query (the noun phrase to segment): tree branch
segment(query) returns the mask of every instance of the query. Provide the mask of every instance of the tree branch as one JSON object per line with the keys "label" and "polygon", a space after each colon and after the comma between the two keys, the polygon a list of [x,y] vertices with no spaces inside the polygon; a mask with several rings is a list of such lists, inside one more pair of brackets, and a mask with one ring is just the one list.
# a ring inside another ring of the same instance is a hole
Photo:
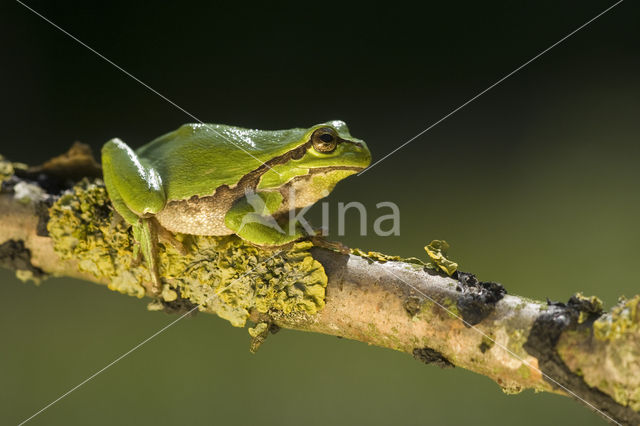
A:
{"label": "tree branch", "polygon": [[[478,281],[474,275],[458,271],[438,252],[429,263],[354,250],[349,255],[304,241],[282,250],[265,250],[250,246],[235,237],[218,238],[177,235],[187,247],[187,255],[180,254],[170,243],[160,244],[161,274],[165,281],[163,296],[149,307],[178,313],[194,309],[217,314],[237,326],[244,326],[247,318],[257,325],[249,330],[254,351],[271,332],[284,328],[334,335],[405,352],[430,365],[463,367],[493,379],[509,394],[529,388],[568,395],[583,402],[612,422],[640,425],[640,295],[622,301],[606,314],[599,299],[575,295],[567,303],[541,302],[507,294],[500,284]],[[39,281],[50,275],[69,276],[108,285],[110,289],[144,298],[149,274],[132,255],[133,242],[128,228],[112,210],[99,176],[101,171],[86,147],[76,144],[68,153],[35,168],[0,160],[0,265],[16,270],[18,278]]]}

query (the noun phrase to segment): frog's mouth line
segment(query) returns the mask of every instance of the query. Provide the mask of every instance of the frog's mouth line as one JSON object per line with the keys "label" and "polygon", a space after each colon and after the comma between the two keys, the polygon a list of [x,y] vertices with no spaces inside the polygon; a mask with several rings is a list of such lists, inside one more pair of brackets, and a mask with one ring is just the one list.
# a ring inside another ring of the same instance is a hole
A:
{"label": "frog's mouth line", "polygon": [[308,180],[315,176],[322,175],[326,175],[338,171],[352,171],[352,174],[358,173],[364,169],[364,167],[354,166],[327,166],[323,167],[309,168],[307,174],[295,176],[290,179],[287,184],[292,182],[299,181]]}
{"label": "frog's mouth line", "polygon": [[331,166],[327,167],[308,168],[309,172],[308,175],[311,175],[321,173],[327,173],[338,170],[351,170],[355,172],[357,172],[362,170],[366,167],[352,166]]}
{"label": "frog's mouth line", "polygon": [[[312,147],[312,143],[309,139],[309,141],[295,149],[268,161],[243,177],[243,180],[258,182],[262,175],[277,165],[286,163],[291,160],[297,160],[302,158],[306,153],[308,149]],[[331,166],[327,167],[310,168],[308,175],[316,173],[325,173],[334,170],[352,170],[355,172],[360,172],[367,167],[353,166]],[[343,141],[361,146],[363,145],[361,143],[345,140]],[[240,181],[236,186],[244,187]]]}
{"label": "frog's mouth line", "polygon": [[324,167],[309,168],[307,174],[294,176],[289,179],[284,185],[290,184],[290,183],[303,180],[307,180],[315,176],[324,174],[328,174],[332,172],[339,171],[352,171],[356,173],[364,169],[364,167],[352,166],[328,166]]}

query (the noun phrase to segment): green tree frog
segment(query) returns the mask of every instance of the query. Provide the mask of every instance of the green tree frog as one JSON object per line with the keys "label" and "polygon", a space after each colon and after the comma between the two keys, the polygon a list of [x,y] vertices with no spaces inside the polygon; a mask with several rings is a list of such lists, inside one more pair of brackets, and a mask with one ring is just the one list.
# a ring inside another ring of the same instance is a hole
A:
{"label": "green tree frog", "polygon": [[102,147],[102,162],[105,185],[115,210],[132,226],[133,236],[137,243],[136,251],[144,257],[151,276],[151,293],[158,294],[162,288],[158,271],[157,256],[158,235],[170,238],[175,233],[216,236],[235,234],[253,245],[274,247],[288,244],[306,235],[297,223],[290,223],[290,213],[311,205],[328,194],[340,180],[365,168],[370,164],[371,154],[365,142],[351,136],[345,122],[335,120],[306,128],[271,131],[254,130],[219,124],[187,124],[148,143],[135,151],[118,138],[110,140]]}

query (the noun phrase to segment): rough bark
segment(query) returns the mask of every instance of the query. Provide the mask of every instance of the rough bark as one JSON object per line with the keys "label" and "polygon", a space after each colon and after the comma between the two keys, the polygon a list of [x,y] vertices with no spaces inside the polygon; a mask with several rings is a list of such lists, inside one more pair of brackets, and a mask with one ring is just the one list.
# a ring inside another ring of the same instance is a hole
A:
{"label": "rough bark", "polygon": [[[425,363],[444,367],[461,367],[486,376],[497,382],[505,392],[516,393],[527,388],[564,394],[578,399],[613,423],[640,425],[640,296],[622,301],[608,313],[604,313],[598,299],[575,295],[566,303],[535,301],[507,294],[500,284],[479,281],[471,274],[457,271],[448,276],[444,271],[448,268],[429,267],[422,263],[375,253],[352,252],[348,254],[322,247],[312,247],[311,256],[321,264],[328,278],[323,306],[316,312],[253,308],[249,310],[250,319],[261,326],[251,329],[255,350],[269,333],[284,328],[335,335],[405,352]],[[99,177],[99,168],[81,146],[75,151],[37,168],[28,168],[4,161],[5,176],[0,163],[0,265],[16,270],[19,278],[40,280],[49,275],[74,277],[102,284],[110,283],[109,276],[98,277],[79,267],[80,260],[61,256],[47,230],[49,209],[60,193],[82,176]],[[180,312],[196,306],[203,312],[218,313],[218,308],[178,295],[178,300],[162,306]],[[197,289],[205,284],[193,281],[186,284]]]}

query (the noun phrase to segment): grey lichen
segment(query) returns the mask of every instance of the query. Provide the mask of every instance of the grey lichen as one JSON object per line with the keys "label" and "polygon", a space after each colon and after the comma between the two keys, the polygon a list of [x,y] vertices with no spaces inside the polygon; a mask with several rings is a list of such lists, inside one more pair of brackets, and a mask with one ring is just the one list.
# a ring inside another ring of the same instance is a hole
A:
{"label": "grey lichen", "polygon": [[[314,314],[324,307],[327,278],[323,266],[308,253],[313,244],[305,240],[285,249],[266,249],[248,245],[236,236],[214,237],[175,235],[187,247],[187,254],[182,254],[170,244],[159,243],[159,269],[164,281],[164,287],[161,297],[167,302],[174,300],[178,294],[203,310],[215,313],[235,326],[243,327],[252,311],[262,314]],[[51,206],[48,230],[54,241],[54,248],[62,259],[75,259],[80,270],[108,280],[110,289],[142,298],[146,294],[145,285],[149,280],[148,270],[133,256],[134,244],[129,227],[112,208],[105,188],[100,180],[91,181],[84,179]]]}
{"label": "grey lichen", "polygon": [[23,204],[35,203],[42,200],[46,199],[46,193],[39,185],[22,181],[15,185],[13,189],[14,193],[14,198]]}

